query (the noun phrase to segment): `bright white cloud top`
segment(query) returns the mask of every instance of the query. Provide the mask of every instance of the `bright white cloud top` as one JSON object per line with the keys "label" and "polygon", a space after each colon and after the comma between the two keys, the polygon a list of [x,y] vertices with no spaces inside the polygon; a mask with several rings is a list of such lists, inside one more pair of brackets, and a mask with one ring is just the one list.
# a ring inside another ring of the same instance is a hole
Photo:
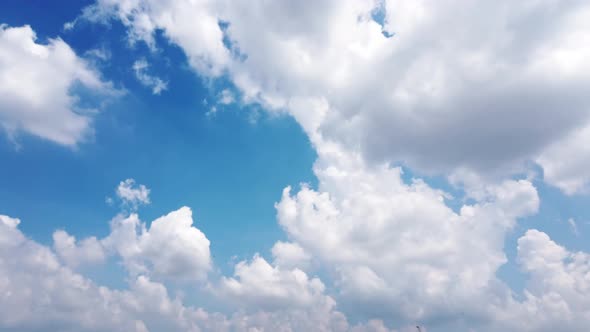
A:
{"label": "bright white cloud top", "polygon": [[[153,35],[158,30],[183,49],[197,73],[214,77],[227,72],[241,93],[243,103],[261,103],[267,110],[288,111],[309,133],[359,150],[370,161],[400,162],[433,173],[450,172],[465,168],[484,174],[507,174],[524,170],[526,160],[536,160],[550,171],[547,181],[571,192],[581,189],[588,175],[582,173],[581,184],[567,181],[569,175],[581,179],[578,171],[550,164],[544,156],[548,153],[568,158],[568,153],[548,150],[553,142],[564,138],[589,123],[588,73],[590,9],[585,1],[497,1],[493,3],[453,1],[320,1],[310,5],[304,2],[256,2],[241,3],[202,1],[127,1],[101,0],[85,14],[90,20],[120,19],[129,29],[132,41],[142,40],[156,48]],[[385,15],[381,23],[372,18],[376,12]],[[584,157],[572,156],[572,163],[584,162]],[[230,41],[229,49],[223,45],[223,37]],[[218,21],[228,22],[226,29],[219,26]]]}
{"label": "bright white cloud top", "polygon": [[64,145],[74,146],[92,136],[92,114],[98,110],[78,106],[76,90],[89,89],[94,93],[111,94],[116,93],[109,84],[102,81],[98,72],[90,67],[86,61],[76,55],[69,45],[60,39],[52,39],[46,44],[37,43],[35,33],[30,26],[14,27],[4,25],[0,27],[0,125],[14,140],[20,130]]}
{"label": "bright white cloud top", "polygon": [[[77,19],[93,23],[122,22],[131,44],[144,42],[154,53],[159,48],[156,33],[181,49],[195,73],[210,80],[228,78],[234,90],[215,91],[220,104],[258,104],[268,112],[289,114],[302,126],[318,155],[313,169],[319,186],[286,187],[276,205],[277,221],[288,237],[271,247],[273,261],[259,254],[235,264],[233,275],[225,276],[216,268],[207,236],[194,225],[192,210],[184,206],[147,224],[140,220],[137,209],[150,203],[150,189],[128,178],[115,191],[125,211],[111,219],[109,235],[78,240],[62,229],[53,233],[53,249],[27,238],[18,228],[20,220],[0,215],[0,328],[40,330],[49,326],[59,330],[184,331],[366,331],[413,330],[416,324],[425,321],[429,331],[584,331],[590,324],[590,254],[566,249],[539,230],[531,229],[518,239],[517,262],[528,280],[521,295],[498,277],[498,270],[508,261],[504,241],[521,219],[537,214],[542,202],[529,174],[533,166],[542,168],[544,181],[570,195],[586,193],[590,180],[590,6],[587,1],[528,0],[524,1],[355,1],[212,1],[98,0]],[[11,135],[21,130],[64,145],[76,145],[91,132],[91,114],[78,112],[71,87],[77,82],[94,89],[109,90],[109,85],[59,38],[38,45],[31,27],[2,27],[0,38],[0,123]],[[84,266],[104,264],[111,258],[121,263],[127,273],[128,289],[118,290],[96,284],[81,272]],[[402,165],[425,175],[442,175],[465,194],[459,208],[450,205],[451,195],[419,178],[404,180]],[[171,295],[178,287],[189,284],[224,307],[219,312],[187,305],[183,294]],[[147,73],[148,63],[139,58],[133,66],[133,75],[156,95],[168,87],[164,81]],[[41,84],[51,78],[55,84]]]}

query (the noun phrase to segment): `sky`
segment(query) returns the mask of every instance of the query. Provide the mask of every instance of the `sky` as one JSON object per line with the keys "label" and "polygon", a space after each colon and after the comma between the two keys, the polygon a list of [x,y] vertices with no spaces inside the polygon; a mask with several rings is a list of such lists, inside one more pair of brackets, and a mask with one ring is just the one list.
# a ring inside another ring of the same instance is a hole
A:
{"label": "sky", "polygon": [[528,0],[524,1],[389,0],[251,1],[168,0],[8,1],[0,2],[0,331],[348,331],[353,332],[420,331],[585,331],[590,322],[590,145],[590,5],[585,1]]}

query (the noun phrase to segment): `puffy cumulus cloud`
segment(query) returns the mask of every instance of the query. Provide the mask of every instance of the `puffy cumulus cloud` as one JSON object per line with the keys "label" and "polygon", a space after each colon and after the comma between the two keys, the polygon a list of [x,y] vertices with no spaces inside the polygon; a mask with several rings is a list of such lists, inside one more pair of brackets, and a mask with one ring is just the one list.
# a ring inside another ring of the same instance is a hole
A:
{"label": "puffy cumulus cloud", "polygon": [[[311,278],[302,270],[269,263],[259,255],[255,255],[251,261],[242,261],[235,265],[234,277],[222,277],[220,282],[212,291],[225,299],[230,306],[237,306],[242,309],[233,315],[231,321],[236,327],[245,329],[247,325],[254,327],[253,331],[316,331],[384,332],[395,331],[390,329],[380,319],[374,319],[351,326],[344,314],[336,309],[336,303],[333,298],[325,294],[325,287],[318,277]],[[294,250],[295,244],[278,242],[279,246],[273,246],[273,253],[277,247],[281,250]]]}
{"label": "puffy cumulus cloud", "polygon": [[193,227],[192,210],[187,207],[183,207],[153,221],[148,229],[140,220],[137,214],[132,214],[128,216],[119,215],[111,221],[111,233],[100,242],[109,250],[115,252],[121,257],[127,269],[133,274],[149,274],[155,277],[185,281],[194,280],[204,280],[211,268],[210,243],[204,234],[197,228]]}
{"label": "puffy cumulus cloud", "polygon": [[[390,1],[321,0],[314,3],[254,1],[240,2],[121,0],[99,0],[82,14],[88,20],[118,19],[128,28],[130,41],[142,40],[155,49],[156,30],[184,50],[194,70],[211,79],[225,74],[232,80],[243,103],[259,103],[269,110],[291,113],[308,134],[319,156],[314,168],[320,184],[316,190],[305,186],[294,194],[288,187],[277,205],[277,216],[291,243],[318,261],[334,277],[334,297],[347,310],[363,317],[379,317],[403,325],[419,320],[440,329],[459,320],[474,330],[541,330],[559,325],[568,314],[586,323],[589,316],[575,316],[569,308],[584,308],[583,298],[565,295],[585,284],[566,281],[580,278],[587,262],[570,263],[574,257],[587,257],[554,248],[547,239],[531,248],[552,265],[548,270],[521,251],[519,260],[541,287],[531,287],[524,301],[515,300],[510,289],[495,277],[498,269],[507,260],[503,250],[505,234],[514,227],[517,219],[536,213],[540,201],[530,180],[482,181],[482,176],[519,172],[526,160],[536,160],[541,166],[551,168],[543,156],[553,153],[552,146],[588,125],[589,108],[588,27],[590,7],[586,1],[471,1]],[[329,330],[348,329],[332,309],[300,310],[310,297],[328,300],[312,277],[292,266],[282,266],[290,251],[277,247],[274,266],[259,257],[237,264],[234,277],[222,278],[219,292],[239,303],[255,306],[273,303],[283,309],[233,315],[243,328],[269,326],[274,330],[314,330],[313,325]],[[154,266],[153,252],[142,248],[141,242],[148,231],[134,215],[114,220],[111,241],[130,269],[140,273]],[[429,172],[455,175],[454,182],[464,184],[468,201],[455,211],[445,201],[452,198],[421,180],[403,181],[401,169],[389,165],[399,162]],[[542,325],[534,323],[534,314],[553,311]],[[553,179],[566,179],[575,172],[565,171]],[[292,309],[287,306],[287,296],[294,298]],[[564,274],[563,278],[546,278],[551,274]],[[314,320],[309,315],[329,312]]]}
{"label": "puffy cumulus cloud", "polygon": [[567,194],[571,195],[577,193],[587,193],[590,180],[590,148],[587,143],[590,139],[590,125],[573,132],[564,138],[554,143],[548,148],[538,157],[537,161],[542,167],[545,181],[559,188]]}
{"label": "puffy cumulus cloud", "polygon": [[[330,297],[323,295],[323,284],[317,279],[308,279],[303,272],[285,271],[270,266],[260,258],[254,258],[251,264],[243,263],[236,268],[239,281],[247,288],[260,290],[267,299],[288,294],[304,299],[300,294],[292,293],[296,290],[304,291],[310,297],[294,307],[290,305],[264,310],[263,306],[250,307],[258,300],[245,302],[251,304],[229,315],[211,312],[184,304],[181,297],[171,297],[165,285],[154,281],[144,275],[131,278],[127,289],[117,290],[95,284],[91,280],[63,265],[51,249],[29,239],[17,228],[21,220],[0,215],[0,329],[35,331],[57,330],[62,331],[210,331],[214,332],[291,331],[388,331],[379,320],[351,327],[343,314],[335,310],[335,303]],[[268,269],[273,270],[270,284],[263,282]],[[258,299],[260,294],[241,292],[238,296],[243,299],[248,295]],[[287,303],[288,299],[282,298],[283,303]],[[280,288],[287,289],[285,294]]]}
{"label": "puffy cumulus cloud", "polygon": [[274,260],[274,264],[278,266],[288,268],[292,268],[296,267],[298,268],[305,269],[310,264],[311,256],[307,253],[304,250],[301,246],[296,243],[278,241],[272,248],[272,253]]}
{"label": "puffy cumulus cloud", "polygon": [[20,223],[20,219],[16,218],[12,218],[8,216],[4,215],[0,215],[0,223],[1,223],[6,227],[16,228]]}
{"label": "puffy cumulus cloud", "polygon": [[[266,109],[288,111],[311,134],[317,131],[325,137],[360,151],[366,160],[400,162],[420,169],[437,173],[465,168],[484,174],[505,174],[523,169],[525,160],[536,159],[548,146],[588,123],[590,111],[588,58],[590,54],[590,4],[581,0],[563,2],[554,0],[475,2],[423,0],[346,1],[322,0],[311,5],[289,1],[209,2],[205,1],[100,0],[83,15],[94,20],[98,17],[118,18],[128,27],[131,38],[154,45],[153,33],[158,30],[183,49],[196,71],[210,78],[225,71],[240,91],[244,102],[261,103]],[[310,101],[325,105],[320,109],[311,106]]]}
{"label": "puffy cumulus cloud", "polygon": [[118,291],[98,286],[83,276],[75,273],[61,264],[51,249],[26,238],[18,228],[19,220],[0,215],[0,329],[42,331],[47,329],[65,331],[147,331],[144,321],[156,316],[172,330],[190,330],[182,325],[189,315],[198,316],[198,310],[181,307],[178,300],[170,299],[160,284],[154,283],[145,277],[140,277],[133,281],[129,291]]}
{"label": "puffy cumulus cloud", "polygon": [[[204,281],[211,268],[210,242],[204,234],[197,228],[193,226],[192,210],[186,206],[154,220],[148,226],[140,220],[137,213],[119,214],[110,221],[110,234],[100,240],[95,237],[89,237],[79,241],[61,229],[53,233],[54,247],[60,258],[69,266],[73,267],[85,263],[95,263],[103,261],[107,255],[115,255],[121,258],[127,270],[134,277],[141,275],[146,275],[167,280],[188,281]],[[150,191],[145,185],[137,185],[133,179],[128,179],[120,182],[115,192],[122,202],[124,207],[130,207],[134,210],[141,204],[150,204],[149,195]]]}
{"label": "puffy cumulus cloud", "polygon": [[58,255],[68,266],[73,267],[83,264],[91,264],[104,262],[106,255],[104,248],[101,243],[96,237],[90,237],[86,238],[81,241],[76,241],[76,237],[69,235],[65,230],[58,230],[53,233],[53,246],[55,251]]}
{"label": "puffy cumulus cloud", "polygon": [[[71,267],[75,267],[81,264],[101,263],[109,255],[115,255],[121,258],[126,268],[134,277],[140,275],[147,275],[168,280],[189,281],[204,281],[211,268],[210,242],[204,234],[197,228],[193,226],[192,210],[186,206],[154,220],[148,226],[140,220],[137,213],[120,214],[111,220],[109,235],[101,239],[92,236],[78,241],[64,230],[59,230],[53,233],[54,248],[61,260]],[[127,179],[118,185],[116,193],[123,203],[123,207],[130,207],[135,210],[141,204],[150,204],[149,196],[150,190],[144,185],[136,185],[134,179]]]}
{"label": "puffy cumulus cloud", "polygon": [[303,307],[323,303],[330,306],[334,306],[334,301],[330,298],[323,295],[325,288],[324,284],[317,278],[309,278],[306,273],[299,269],[287,269],[269,264],[264,258],[257,255],[250,262],[242,261],[236,265],[233,278],[223,278],[219,290],[228,296],[244,302],[249,306],[257,308],[270,308]]}
{"label": "puffy cumulus cloud", "polygon": [[348,153],[330,144],[326,144],[320,152],[314,169],[319,181],[318,191],[305,186],[293,195],[290,188],[285,189],[282,199],[277,205],[278,220],[290,238],[334,273],[341,305],[358,314],[374,317],[388,318],[399,323],[411,323],[417,320],[439,324],[452,323],[460,311],[471,323],[484,320],[495,307],[502,307],[511,300],[509,289],[494,276],[498,268],[507,261],[503,250],[505,234],[516,224],[516,219],[536,213],[539,203],[537,192],[530,182],[525,180],[512,180],[480,189],[478,200],[455,211],[445,204],[446,194],[430,187],[419,179],[406,184],[401,177],[401,169],[384,165],[375,167],[366,164],[359,155]]}
{"label": "puffy cumulus cloud", "polygon": [[60,39],[50,39],[46,45],[37,42],[35,33],[30,26],[12,27],[0,24],[0,126],[13,140],[19,132],[31,134],[63,145],[74,146],[92,135],[92,116],[97,110],[78,106],[80,96],[77,92],[83,87],[94,93],[110,95],[116,93],[109,84],[101,81],[100,76],[85,60],[77,56],[67,43]]}
{"label": "puffy cumulus cloud", "polygon": [[134,71],[135,76],[140,83],[145,86],[152,89],[152,93],[155,95],[159,95],[163,90],[167,90],[168,86],[168,82],[164,81],[158,77],[149,74],[148,69],[149,65],[145,59],[141,59],[134,62],[132,67]]}
{"label": "puffy cumulus cloud", "polygon": [[123,204],[134,209],[137,209],[139,205],[145,205],[150,204],[150,197],[149,199],[150,190],[145,185],[141,184],[136,186],[135,180],[130,178],[120,182],[116,189],[116,193],[117,197],[121,200]]}
{"label": "puffy cumulus cloud", "polygon": [[[510,181],[483,189],[487,194],[456,212],[444,205],[445,194],[418,181],[404,183],[400,178],[400,170],[386,167],[373,169],[363,164],[361,158],[339,153],[334,149],[330,154],[339,158],[328,163],[339,167],[321,168],[325,155],[320,156],[316,169],[321,176],[319,190],[304,188],[292,196],[287,189],[277,208],[280,222],[293,242],[279,242],[273,247],[274,257],[300,257],[301,251],[313,254],[335,277],[335,294],[344,308],[354,306],[356,313],[394,321],[399,327],[419,320],[433,331],[444,330],[460,311],[463,330],[494,331],[505,330],[552,331],[564,328],[582,331],[587,325],[590,309],[588,300],[590,257],[587,253],[569,251],[553,242],[543,233],[531,229],[518,242],[518,261],[530,278],[522,300],[517,300],[507,288],[495,278],[495,271],[506,259],[501,249],[504,233],[511,228],[517,218],[534,212],[538,204],[537,191],[526,181]],[[109,252],[116,253],[133,273],[127,289],[115,290],[97,284],[69,268],[88,261],[87,240],[78,241],[63,231],[54,233],[54,251],[29,239],[18,229],[21,220],[0,215],[0,328],[9,330],[118,331],[390,331],[382,320],[371,320],[363,324],[351,325],[321,281],[296,268],[269,262],[257,255],[236,265],[234,275],[209,284],[210,289],[232,312],[228,314],[214,313],[185,304],[181,297],[171,297],[165,285],[152,279],[172,275],[202,278],[201,273],[192,273],[195,262],[208,262],[208,241],[193,231],[190,208],[182,208],[152,222],[149,229],[135,215],[119,216],[112,221],[110,235],[98,242]],[[357,188],[354,194],[339,192],[338,186]],[[207,259],[193,253],[206,247]]]}
{"label": "puffy cumulus cloud", "polygon": [[522,268],[530,277],[524,291],[524,300],[521,305],[508,312],[504,319],[512,324],[511,330],[520,329],[524,331],[553,331],[560,330],[583,331],[587,328],[590,315],[590,254],[582,252],[572,252],[552,241],[547,234],[533,229],[528,231],[518,241],[518,260]]}

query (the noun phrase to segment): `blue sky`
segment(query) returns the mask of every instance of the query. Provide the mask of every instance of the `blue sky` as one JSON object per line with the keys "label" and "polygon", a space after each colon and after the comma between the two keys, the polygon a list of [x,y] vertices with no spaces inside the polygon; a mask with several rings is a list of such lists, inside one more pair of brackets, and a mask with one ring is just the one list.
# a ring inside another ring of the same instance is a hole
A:
{"label": "blue sky", "polygon": [[[426,331],[584,330],[590,310],[589,173],[590,106],[586,54],[588,5],[580,1],[552,7],[551,1],[513,6],[507,1],[478,6],[456,3],[389,1],[252,2],[210,1],[97,0],[50,4],[45,1],[7,1],[0,3],[0,257],[0,272],[8,277],[0,287],[0,330],[17,331],[78,330],[195,331],[289,330],[298,331],[412,331],[418,323]],[[460,6],[468,15],[453,15],[453,6]],[[448,22],[447,32],[438,31],[442,23]]]}
{"label": "blue sky", "polygon": [[[152,205],[142,208],[142,216],[148,221],[183,205],[193,207],[199,226],[214,243],[216,258],[223,269],[232,256],[249,257],[258,251],[266,252],[276,240],[284,237],[276,222],[273,203],[279,199],[284,186],[315,182],[311,167],[314,160],[314,153],[307,139],[294,120],[286,116],[268,116],[255,107],[223,106],[215,116],[206,116],[211,107],[204,102],[214,103],[217,90],[222,90],[228,83],[216,81],[214,89],[187,68],[186,58],[177,48],[166,47],[155,55],[141,45],[131,48],[121,36],[121,27],[85,26],[77,31],[63,33],[63,24],[77,16],[85,4],[48,9],[57,12],[48,19],[41,2],[26,8],[9,2],[4,4],[2,21],[13,26],[28,24],[34,27],[40,40],[60,36],[79,54],[105,46],[112,55],[108,62],[100,64],[102,75],[126,90],[126,95],[111,101],[95,119],[96,136],[76,149],[65,148],[24,134],[18,138],[19,150],[5,137],[2,141],[3,172],[1,199],[3,212],[28,221],[21,226],[29,236],[44,243],[50,243],[52,230],[63,228],[77,236],[107,234],[109,221],[119,208],[105,203],[106,197],[113,196],[116,185],[123,179],[134,178],[152,189]],[[134,61],[141,57],[149,58],[153,70],[169,80],[169,89],[160,95],[154,95],[134,79],[131,68]]]}

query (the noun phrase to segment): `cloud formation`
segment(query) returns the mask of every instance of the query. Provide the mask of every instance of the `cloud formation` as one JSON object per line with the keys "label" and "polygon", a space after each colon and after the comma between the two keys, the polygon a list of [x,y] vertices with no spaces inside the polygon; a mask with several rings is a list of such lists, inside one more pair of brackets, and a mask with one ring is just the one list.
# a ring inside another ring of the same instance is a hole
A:
{"label": "cloud formation", "polygon": [[286,188],[277,207],[277,220],[291,238],[323,266],[331,269],[344,305],[369,319],[375,315],[409,323],[413,321],[432,322],[458,319],[455,314],[462,311],[463,317],[475,321],[486,315],[487,303],[501,303],[510,300],[508,289],[496,278],[496,270],[507,261],[503,251],[505,234],[515,226],[517,219],[537,212],[539,201],[536,189],[527,180],[509,181],[481,188],[476,203],[463,205],[457,212],[447,206],[448,195],[418,179],[406,184],[401,176],[402,170],[384,165],[376,168],[366,165],[358,155],[351,155],[341,150],[321,151],[314,170],[319,180],[319,189],[315,190],[305,186],[293,195],[291,188]]}
{"label": "cloud formation", "polygon": [[119,215],[111,221],[111,232],[108,237],[102,240],[102,244],[108,249],[117,253],[122,259],[125,266],[132,275],[146,274],[165,279],[172,279],[188,281],[193,280],[204,280],[211,267],[211,260],[209,247],[210,242],[200,230],[193,226],[192,211],[187,207],[183,207],[178,210],[174,211],[151,222],[149,228],[139,220],[138,215],[134,213],[128,216]]}
{"label": "cloud formation", "polygon": [[116,193],[117,197],[121,200],[122,204],[135,210],[141,205],[145,205],[150,204],[150,199],[149,197],[150,191],[144,184],[137,185],[134,179],[130,178],[123,181],[121,181],[116,189]]}
{"label": "cloud formation", "polygon": [[[583,147],[590,125],[589,72],[590,6],[584,1],[471,1],[318,1],[312,6],[302,2],[239,2],[211,1],[99,0],[84,11],[82,18],[96,22],[119,20],[128,28],[128,39],[156,49],[156,31],[183,50],[192,68],[205,78],[228,77],[239,94],[218,93],[220,103],[260,104],[268,111],[289,113],[303,127],[318,155],[314,168],[319,187],[286,188],[276,207],[278,221],[289,241],[275,243],[272,263],[259,255],[236,264],[233,275],[214,278],[209,239],[193,225],[192,212],[187,206],[154,220],[148,227],[136,213],[122,214],[112,219],[110,235],[102,239],[90,238],[79,241],[62,230],[54,234],[54,251],[26,238],[18,229],[19,220],[0,215],[1,266],[0,290],[7,294],[0,303],[7,311],[0,321],[4,328],[54,326],[65,329],[106,330],[104,318],[116,307],[113,323],[128,330],[162,330],[383,331],[390,325],[402,327],[421,322],[433,330],[524,331],[584,330],[589,321],[589,254],[567,250],[538,230],[528,230],[518,241],[518,263],[529,279],[521,298],[496,275],[507,259],[504,249],[506,236],[522,218],[538,213],[540,200],[532,181],[521,176],[531,161],[542,167],[544,180],[569,194],[583,193],[588,187],[590,151]],[[121,292],[98,286],[71,269],[84,263],[102,262],[105,255],[117,256],[130,275],[129,289]],[[166,284],[188,281],[203,285],[233,312],[216,314],[185,305],[180,297],[170,298]],[[404,180],[401,164],[424,173],[444,175],[465,194],[457,199],[420,179]],[[116,195],[133,210],[149,201],[149,189],[130,180],[121,182]],[[12,34],[45,51],[66,47],[54,40],[47,46],[35,44],[31,29],[14,30],[4,27],[2,38],[11,46]],[[147,82],[146,66],[140,62],[135,70]],[[316,265],[329,277],[323,281],[313,273]],[[347,323],[352,315],[362,321],[358,326]],[[71,141],[39,135],[66,145]],[[34,60],[37,54],[21,47]]]}
{"label": "cloud formation", "polygon": [[145,59],[141,59],[134,62],[132,68],[134,71],[136,79],[143,85],[151,89],[154,95],[159,95],[163,91],[168,89],[168,83],[159,78],[148,73],[149,64]]}
{"label": "cloud formation", "polygon": [[[347,331],[351,328],[342,314],[335,310],[335,302],[325,295],[323,285],[317,278],[308,279],[302,271],[279,271],[256,256],[251,264],[241,263],[236,266],[236,274],[241,280],[225,279],[240,284],[247,292],[229,291],[227,300],[233,301],[240,299],[255,306],[238,306],[238,310],[229,315],[211,312],[184,304],[181,297],[172,297],[164,283],[157,282],[143,273],[129,278],[127,289],[117,290],[98,285],[91,280],[63,265],[51,249],[27,238],[18,228],[20,220],[0,214],[0,323],[0,328],[11,330],[44,331],[48,329],[64,331],[222,331]],[[168,246],[158,246],[161,253],[148,259],[157,264],[168,266],[173,263],[185,264],[187,260],[178,260],[178,252]],[[296,295],[305,302],[293,310],[259,306],[263,303],[269,305],[278,301],[290,307],[286,294]],[[158,223],[175,223],[173,219],[190,210],[182,209],[157,219]],[[380,323],[372,322],[368,325],[358,324],[353,331],[373,331],[372,327]],[[182,241],[178,243],[188,252],[195,248]],[[136,246],[131,240],[125,250],[133,251]],[[129,255],[122,254],[123,262],[128,261]],[[176,268],[165,272],[183,273]],[[149,256],[149,252],[140,252],[141,255]],[[152,236],[159,231],[151,229]],[[274,282],[267,283],[269,275]],[[193,256],[193,261],[198,261],[198,257]],[[196,237],[193,242],[203,240]],[[162,261],[165,256],[172,259]],[[107,247],[111,240],[105,240]],[[223,287],[220,292],[229,289]],[[298,294],[301,289],[304,293]]]}
{"label": "cloud formation", "polygon": [[102,81],[99,74],[83,59],[77,56],[67,43],[60,39],[49,39],[47,44],[38,43],[36,35],[31,26],[13,27],[0,24],[0,126],[11,139],[15,140],[19,133],[27,133],[64,145],[73,147],[93,136],[92,117],[98,110],[85,107],[79,105],[80,93],[83,89],[107,96],[117,94],[110,84]]}
{"label": "cloud formation", "polygon": [[[588,49],[590,6],[584,1],[557,2],[552,0],[515,2],[507,1],[465,3],[457,1],[344,1],[322,0],[312,6],[287,1],[276,3],[257,1],[245,3],[198,1],[126,1],[100,0],[85,12],[85,18],[95,21],[117,19],[127,26],[132,41],[142,40],[155,48],[154,32],[161,29],[168,39],[183,49],[194,69],[201,75],[214,77],[226,72],[242,95],[242,103],[259,103],[269,111],[285,111],[293,115],[310,135],[321,134],[325,140],[335,141],[360,152],[368,161],[402,163],[424,172],[443,174],[465,169],[492,177],[522,172],[529,161],[536,161],[547,170],[546,180],[571,193],[585,186],[588,176],[581,166],[555,166],[551,157],[560,150],[565,164],[586,165],[587,153],[575,156],[563,149],[549,147],[589,124],[590,117]],[[568,145],[579,152],[580,140],[572,139]],[[310,103],[323,104],[323,110],[310,107]]]}

